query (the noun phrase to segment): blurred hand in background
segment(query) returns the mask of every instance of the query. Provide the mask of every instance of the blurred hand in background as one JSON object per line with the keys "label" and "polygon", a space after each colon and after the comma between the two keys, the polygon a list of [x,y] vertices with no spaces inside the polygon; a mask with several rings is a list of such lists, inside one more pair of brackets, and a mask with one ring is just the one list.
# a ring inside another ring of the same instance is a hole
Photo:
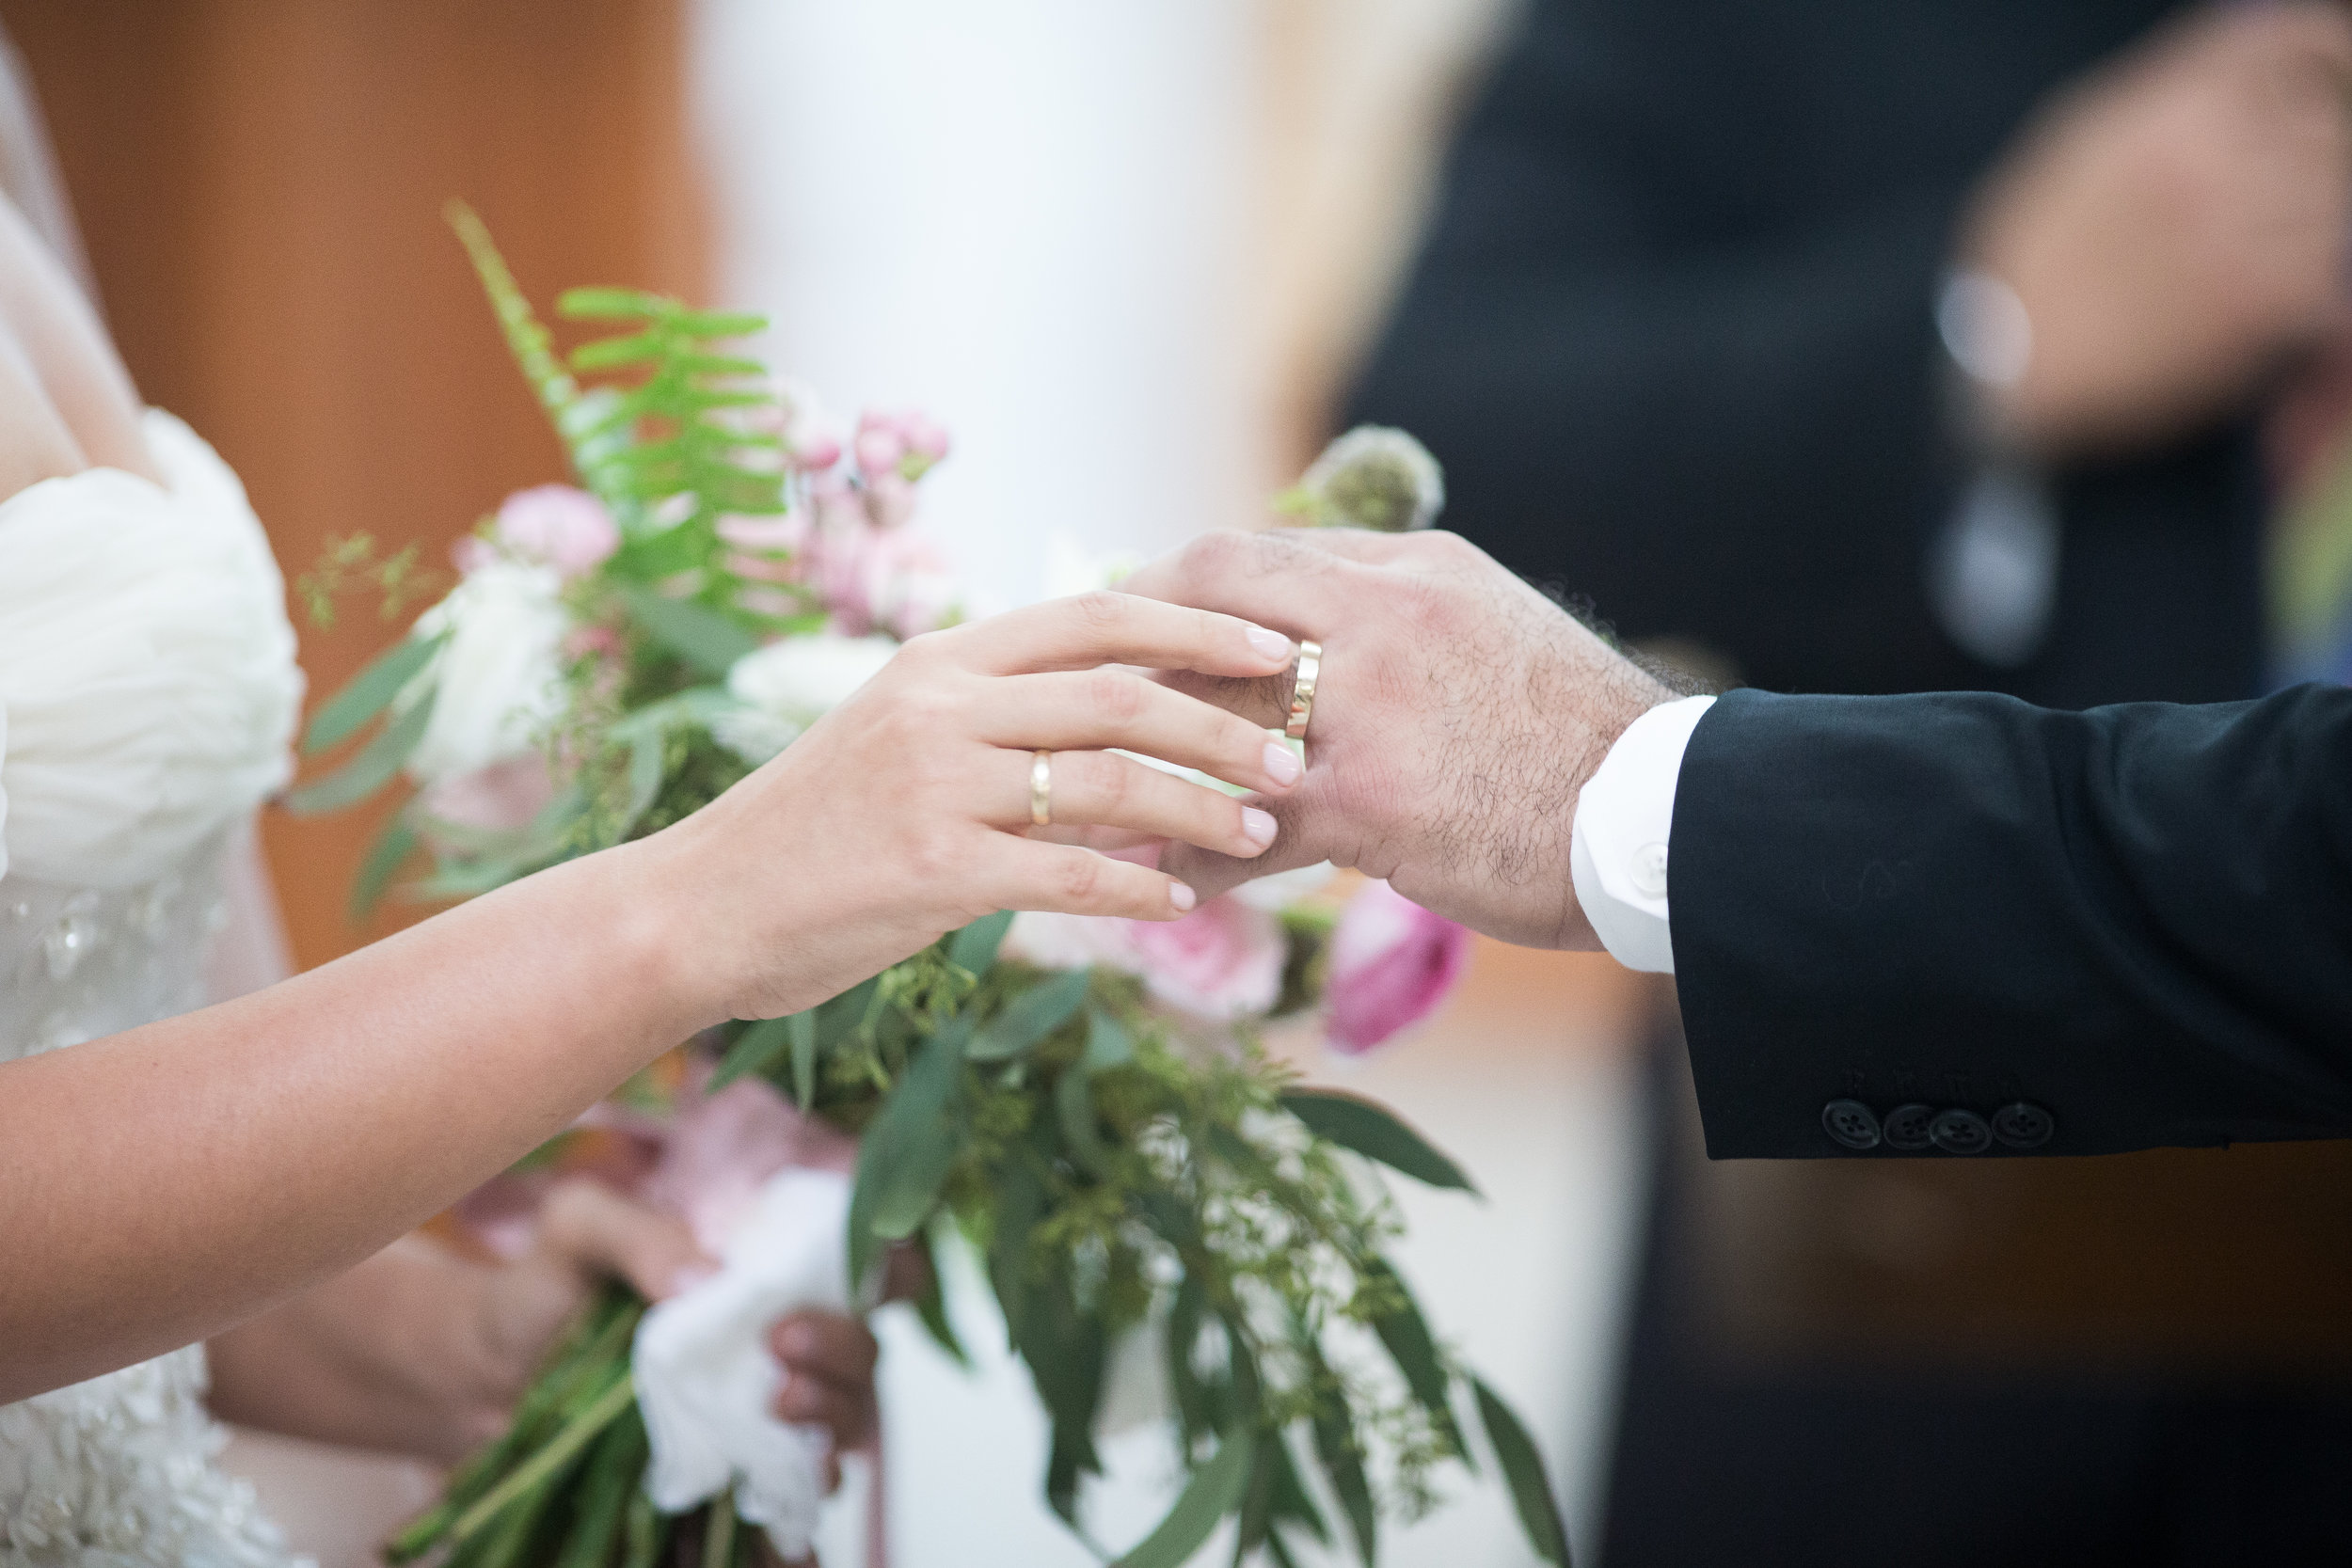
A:
{"label": "blurred hand in background", "polygon": [[1962,258],[2013,289],[2032,327],[2023,376],[1997,399],[1995,414],[2007,436],[2043,458],[2143,449],[2222,414],[2344,319],[2347,230],[2352,210],[2352,11],[2314,0],[2202,10],[2151,37],[2055,98],[1986,179]]}

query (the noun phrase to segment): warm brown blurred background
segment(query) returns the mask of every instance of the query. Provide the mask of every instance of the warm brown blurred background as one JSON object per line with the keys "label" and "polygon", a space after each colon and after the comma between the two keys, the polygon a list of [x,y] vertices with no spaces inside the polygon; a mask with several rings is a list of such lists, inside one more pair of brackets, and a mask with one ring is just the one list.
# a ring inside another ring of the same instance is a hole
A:
{"label": "warm brown blurred background", "polygon": [[[190,420],[242,475],[292,579],[331,538],[366,531],[391,547],[418,539],[441,565],[446,546],[510,490],[560,474],[561,454],[504,353],[462,253],[439,216],[444,202],[462,196],[491,224],[519,277],[542,297],[574,282],[619,280],[691,294],[703,284],[708,226],[688,144],[681,0],[11,0],[0,8],[41,94],[111,328],[145,397]],[[305,822],[268,813],[265,832],[298,964],[315,966],[367,937],[344,919],[344,891],[385,805]],[[330,692],[392,635],[367,603],[351,602],[333,632],[299,627],[314,697]],[[416,913],[394,904],[376,929]]]}

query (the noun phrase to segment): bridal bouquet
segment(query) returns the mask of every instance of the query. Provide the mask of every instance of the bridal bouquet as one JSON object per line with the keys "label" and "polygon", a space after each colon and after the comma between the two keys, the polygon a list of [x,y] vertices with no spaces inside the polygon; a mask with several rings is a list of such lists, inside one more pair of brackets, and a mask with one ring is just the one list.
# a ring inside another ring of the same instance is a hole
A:
{"label": "bridal bouquet", "polygon": [[[1075,1529],[1115,1369],[1147,1347],[1186,1479],[1171,1513],[1116,1560],[1129,1568],[1176,1568],[1232,1519],[1237,1560],[1261,1551],[1278,1565],[1343,1532],[1371,1565],[1382,1513],[1427,1509],[1441,1465],[1496,1466],[1539,1558],[1565,1564],[1567,1548],[1534,1444],[1500,1397],[1449,1355],[1382,1251],[1398,1227],[1375,1165],[1438,1187],[1470,1190],[1455,1164],[1369,1101],[1298,1084],[1257,1042],[1262,1021],[1324,1004],[1333,1042],[1359,1050],[1431,1007],[1460,967],[1463,934],[1373,882],[1350,891],[1295,874],[1209,903],[1173,925],[1002,913],[962,929],[807,1013],[733,1024],[695,1046],[703,1064],[631,1085],[632,1115],[752,1090],[855,1141],[854,1168],[818,1259],[842,1303],[871,1300],[884,1251],[960,1242],[977,1260],[1052,1427],[1044,1495]],[[920,416],[868,416],[849,432],[726,345],[765,324],[628,290],[574,290],[560,313],[612,328],[562,360],[476,219],[451,210],[516,359],[567,449],[579,485],[522,492],[461,546],[457,585],[311,720],[307,752],[356,743],[341,767],[288,797],[297,812],[340,809],[404,778],[411,791],[367,858],[353,896],[365,907],[421,856],[416,896],[457,899],[661,828],[711,801],[856,688],[898,643],[958,616],[953,580],[909,520],[947,437]],[[387,1548],[396,1563],[436,1553],[471,1568],[755,1561],[756,1523],[788,1558],[805,1551],[808,1521],[740,1454],[700,1453],[650,1396],[663,1316],[682,1323],[715,1280],[657,1309],[615,1288],[582,1316],[518,1405],[511,1430],[451,1476],[445,1499]],[[1437,472],[1410,438],[1384,431],[1348,437],[1284,504],[1318,518],[1427,521]],[[420,582],[413,550],[382,559],[364,539],[337,547],[303,588],[324,613],[339,590],[365,580],[395,602]],[[917,1311],[943,1346],[961,1358],[934,1271]],[[825,1208],[787,1172],[769,1195]]]}

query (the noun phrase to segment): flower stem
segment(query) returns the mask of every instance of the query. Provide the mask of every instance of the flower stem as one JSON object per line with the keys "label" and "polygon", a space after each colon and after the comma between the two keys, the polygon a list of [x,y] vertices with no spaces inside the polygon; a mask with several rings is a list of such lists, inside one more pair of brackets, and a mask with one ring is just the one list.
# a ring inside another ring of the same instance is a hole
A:
{"label": "flower stem", "polygon": [[720,1495],[711,1506],[704,1535],[701,1568],[731,1568],[737,1528],[737,1518],[731,1488]]}
{"label": "flower stem", "polygon": [[551,1476],[632,1404],[634,1398],[633,1376],[625,1370],[613,1384],[541,1449],[467,1511],[449,1532],[453,1542],[462,1542],[484,1527],[503,1509]]}

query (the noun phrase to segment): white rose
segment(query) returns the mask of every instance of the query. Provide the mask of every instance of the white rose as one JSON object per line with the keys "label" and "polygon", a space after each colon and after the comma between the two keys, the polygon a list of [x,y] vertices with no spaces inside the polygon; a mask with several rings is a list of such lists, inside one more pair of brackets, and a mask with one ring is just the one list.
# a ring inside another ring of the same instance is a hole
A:
{"label": "white rose", "polygon": [[885,636],[848,637],[831,632],[785,639],[738,659],[727,673],[727,691],[744,706],[713,721],[716,738],[751,763],[761,763],[779,752],[811,724],[859,689],[889,661],[899,644]]}
{"label": "white rose", "polygon": [[427,786],[527,755],[564,709],[560,647],[570,624],[559,597],[560,575],[547,565],[494,558],[468,574],[447,597],[418,619],[419,635],[450,635],[425,676],[437,691],[424,736],[406,764],[409,774]]}

